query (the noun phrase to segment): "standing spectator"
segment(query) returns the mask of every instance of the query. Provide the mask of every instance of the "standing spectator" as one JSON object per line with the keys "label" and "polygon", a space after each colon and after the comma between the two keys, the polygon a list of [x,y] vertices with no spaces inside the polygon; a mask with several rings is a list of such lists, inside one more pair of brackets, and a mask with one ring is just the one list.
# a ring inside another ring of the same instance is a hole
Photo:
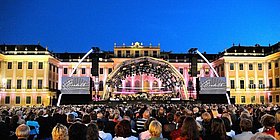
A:
{"label": "standing spectator", "polygon": [[67,127],[59,123],[53,128],[52,133],[52,140],[69,140],[68,130]]}
{"label": "standing spectator", "polygon": [[273,136],[274,136],[275,130],[274,126],[275,124],[275,117],[271,115],[266,115],[263,120],[262,124],[264,128],[263,131],[263,133],[269,134]]}
{"label": "standing spectator", "polygon": [[280,123],[277,123],[275,126],[275,134],[274,134],[276,139],[279,140],[280,140]]}
{"label": "standing spectator", "polygon": [[171,132],[170,137],[172,140],[174,140],[179,137],[180,137],[181,132],[181,128],[186,117],[187,116],[180,116],[180,117],[177,123],[177,129]]}
{"label": "standing spectator", "polygon": [[19,125],[16,129],[16,135],[18,139],[19,140],[27,140],[30,134],[30,129],[27,125],[23,124]]}
{"label": "standing spectator", "polygon": [[116,136],[112,139],[115,140],[138,140],[138,138],[134,136],[132,136],[131,126],[130,125],[129,121],[125,120],[123,120],[119,122],[115,127],[115,134]]}
{"label": "standing spectator", "polygon": [[100,138],[102,138],[102,140],[112,140],[112,135],[110,133],[106,133],[103,131],[105,126],[103,121],[101,120],[97,120],[97,123],[96,123],[98,127],[99,135]]}
{"label": "standing spectator", "polygon": [[[92,123],[87,126],[86,139],[89,140],[98,140],[99,138],[99,134],[98,129],[96,124]],[[104,140],[103,138],[102,140]]]}
{"label": "standing spectator", "polygon": [[160,138],[160,136],[162,132],[162,125],[157,121],[155,120],[151,122],[149,126],[149,130],[151,137],[149,140],[166,140],[168,139],[162,138]]}
{"label": "standing spectator", "polygon": [[158,111],[158,114],[156,118],[161,124],[162,125],[164,125],[168,123],[165,112],[165,109],[161,106]]}
{"label": "standing spectator", "polygon": [[150,112],[147,110],[145,110],[141,118],[137,119],[136,122],[136,128],[138,133],[140,133],[144,131],[144,124],[150,117]]}
{"label": "standing spectator", "polygon": [[173,113],[169,113],[167,116],[168,123],[164,125],[163,126],[163,133],[162,133],[164,138],[170,139],[170,133],[176,129],[176,125],[174,121],[174,114]]}
{"label": "standing spectator", "polygon": [[31,140],[36,139],[38,134],[39,134],[39,127],[40,127],[38,122],[36,121],[35,120],[35,114],[31,114],[30,118],[31,119],[26,122],[27,127],[28,125],[30,129],[30,133],[29,140]]}
{"label": "standing spectator", "polygon": [[181,128],[181,133],[180,137],[175,140],[202,140],[199,135],[199,133],[197,123],[192,117],[188,117],[186,118],[185,119],[183,123],[183,126]]}
{"label": "standing spectator", "polygon": [[69,140],[86,140],[87,128],[84,124],[77,122],[75,123],[74,123],[71,125],[70,125],[68,133],[69,135]]}
{"label": "standing spectator", "polygon": [[248,140],[252,137],[254,136],[254,135],[251,130],[252,130],[253,125],[251,120],[249,119],[243,118],[245,119],[241,119],[240,124],[240,128],[242,132],[242,133],[237,135],[233,137],[233,140]]}
{"label": "standing spectator", "polygon": [[54,125],[52,114],[51,116],[51,112],[48,108],[44,116],[44,111],[42,110],[41,109],[38,113],[38,118],[36,118],[36,120],[39,124],[40,128],[39,126],[39,132],[40,132],[37,138],[39,139],[50,140],[52,135],[52,128],[53,128],[55,124]]}
{"label": "standing spectator", "polygon": [[75,117],[74,114],[70,113],[67,115],[67,125],[65,125],[69,128],[75,121]]}
{"label": "standing spectator", "polygon": [[212,121],[211,126],[211,136],[208,138],[206,139],[225,140],[229,140],[232,138],[226,135],[226,131],[225,126],[222,119],[216,118],[215,117]]}
{"label": "standing spectator", "polygon": [[203,126],[202,134],[202,138],[205,139],[209,138],[211,135],[211,126],[212,118],[210,114],[211,113],[205,112],[203,113],[202,114],[202,120],[203,118],[202,123],[202,128]]}

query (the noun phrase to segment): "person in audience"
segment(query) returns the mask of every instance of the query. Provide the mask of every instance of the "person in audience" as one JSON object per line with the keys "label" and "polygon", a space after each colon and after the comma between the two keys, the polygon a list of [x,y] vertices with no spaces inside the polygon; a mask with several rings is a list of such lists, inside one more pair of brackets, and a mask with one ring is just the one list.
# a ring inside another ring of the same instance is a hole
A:
{"label": "person in audience", "polygon": [[259,132],[255,134],[250,140],[278,140],[276,138],[271,135]]}
{"label": "person in audience", "polygon": [[275,127],[275,134],[274,135],[277,140],[280,140],[280,122],[276,124]]}
{"label": "person in audience", "polygon": [[215,140],[213,139],[218,140],[231,140],[231,137],[230,137],[226,135],[226,131],[225,126],[223,120],[218,118],[214,118],[212,121],[211,126],[211,133],[210,137],[206,138],[208,139]]}
{"label": "person in audience", "polygon": [[23,124],[19,125],[16,129],[15,133],[18,139],[19,140],[28,140],[28,138],[30,134],[30,129],[27,125]]}
{"label": "person in audience", "polygon": [[200,138],[197,123],[194,119],[195,118],[190,117],[186,117],[184,120],[183,125],[181,128],[181,133],[180,137],[179,137],[175,140],[202,140],[202,138]]}
{"label": "person in audience", "polygon": [[87,114],[84,114],[82,118],[82,123],[86,125],[87,127],[91,121],[90,118],[91,117]]}
{"label": "person in audience", "polygon": [[165,138],[160,138],[162,131],[162,126],[159,121],[155,120],[151,122],[149,126],[149,130],[151,138],[148,140],[168,140]]}
{"label": "person in audience", "polygon": [[39,133],[39,127],[40,127],[38,122],[36,121],[35,120],[35,114],[31,114],[30,117],[30,121],[29,119],[26,123],[26,125],[28,125],[30,129],[30,134],[29,139],[31,140],[36,139]]}
{"label": "person in audience", "polygon": [[241,119],[240,124],[240,128],[242,132],[243,133],[233,136],[233,140],[248,140],[252,137],[254,136],[254,135],[251,130],[252,130],[253,124],[252,125],[252,120],[246,118],[242,118],[244,119]]}
{"label": "person in audience", "polygon": [[103,121],[101,120],[97,120],[97,123],[96,123],[98,127],[99,135],[99,137],[103,140],[112,140],[112,135],[110,133],[106,133],[103,131],[105,126]]}
{"label": "person in audience", "polygon": [[[99,136],[98,128],[96,124],[92,123],[90,123],[89,125],[88,123],[86,134],[86,139],[89,140],[100,140],[98,139],[102,137]],[[103,138],[102,140],[104,140]]]}
{"label": "person in audience", "polygon": [[45,114],[43,109],[40,109],[38,113],[38,118],[37,116],[36,120],[38,123],[40,127],[39,128],[39,132],[40,132],[37,138],[40,139],[48,140],[51,139],[52,135],[52,130],[55,125],[54,122],[51,110],[48,108],[47,110],[46,108]]}
{"label": "person in audience", "polygon": [[170,133],[176,129],[176,125],[174,121],[174,114],[173,113],[169,113],[167,116],[168,123],[163,126],[163,133],[162,133],[164,138],[170,139]]}
{"label": "person in audience", "polygon": [[59,123],[53,128],[52,133],[52,140],[69,140],[68,130],[67,127]]}
{"label": "person in audience", "polygon": [[275,114],[275,117],[276,123],[280,123],[280,110],[277,110]]}
{"label": "person in audience", "polygon": [[87,126],[86,126],[83,124],[79,122],[74,122],[76,123],[71,124],[68,130],[69,138],[69,140],[86,140],[87,130]]}
{"label": "person in audience", "polygon": [[205,139],[206,139],[211,136],[211,126],[212,118],[210,114],[211,113],[205,112],[203,113],[202,114],[202,128],[203,126],[202,134],[202,138]]}
{"label": "person in audience", "polygon": [[129,121],[125,120],[123,120],[119,122],[118,123],[115,127],[115,138],[114,136],[113,140],[138,140],[138,138],[134,136],[132,136],[131,126],[130,125]]}
{"label": "person in audience", "polygon": [[180,116],[180,117],[177,123],[177,129],[171,132],[170,137],[172,140],[176,140],[179,136],[180,137],[181,132],[181,128],[186,117],[187,116]]}
{"label": "person in audience", "polygon": [[139,140],[146,140],[151,138],[151,135],[149,131],[149,126],[152,121],[156,120],[156,119],[152,117],[150,118],[146,121],[144,125],[144,129],[145,131],[140,133],[139,136]]}
{"label": "person in audience", "polygon": [[144,131],[144,125],[146,121],[150,118],[150,114],[149,110],[145,110],[141,118],[137,119],[136,122],[136,128],[138,133],[140,133]]}
{"label": "person in audience", "polygon": [[75,117],[74,114],[70,113],[67,115],[67,125],[66,125],[68,129],[75,121]]}
{"label": "person in audience", "polygon": [[265,115],[262,121],[263,131],[263,133],[269,134],[273,136],[274,136],[275,131],[274,124],[275,126],[275,121],[276,121],[274,116],[270,115],[266,115],[266,117]]}
{"label": "person in audience", "polygon": [[221,119],[223,120],[226,130],[227,137],[228,136],[232,138],[234,135],[235,137],[235,130],[234,132],[231,128],[230,121],[227,117],[222,117]]}

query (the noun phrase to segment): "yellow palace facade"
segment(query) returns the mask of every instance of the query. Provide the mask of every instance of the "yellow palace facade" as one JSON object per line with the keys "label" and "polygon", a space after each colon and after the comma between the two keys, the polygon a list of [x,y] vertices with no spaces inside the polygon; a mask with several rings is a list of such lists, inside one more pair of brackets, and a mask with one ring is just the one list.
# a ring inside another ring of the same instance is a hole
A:
{"label": "yellow palace facade", "polygon": [[[47,47],[43,47],[40,45],[5,45],[0,45],[0,105],[22,106],[45,105],[52,105],[52,98],[57,98],[57,92],[61,87],[61,77],[70,75],[74,67],[86,53],[53,53],[49,51]],[[280,42],[273,45],[265,46],[256,45],[254,46],[246,46],[234,45],[227,49],[223,52],[218,54],[210,54],[202,53],[209,60],[220,76],[226,77],[227,81],[227,88],[230,92],[231,97],[235,98],[236,104],[279,103],[280,89],[279,69],[280,47]],[[160,45],[152,46],[152,44],[145,46],[141,43],[136,42],[131,45],[114,45],[114,51],[103,52],[99,56],[99,94],[102,95],[107,76],[123,61],[139,57],[148,56],[165,60],[176,68],[183,76],[187,84],[189,92],[188,96],[196,98],[196,89],[190,87],[195,87],[195,81],[196,77],[191,76],[191,55],[187,53],[178,53],[164,52],[160,50]],[[198,56],[197,65],[197,77],[213,77],[214,74],[207,64]],[[81,64],[73,76],[91,76],[91,67],[92,63],[89,55]],[[192,81],[190,86],[189,81]]]}

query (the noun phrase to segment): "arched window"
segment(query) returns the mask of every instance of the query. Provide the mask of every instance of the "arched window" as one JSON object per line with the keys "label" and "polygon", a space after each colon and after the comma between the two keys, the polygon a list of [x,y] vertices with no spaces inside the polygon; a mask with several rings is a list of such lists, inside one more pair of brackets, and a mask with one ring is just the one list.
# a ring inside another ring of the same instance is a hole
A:
{"label": "arched window", "polygon": [[125,86],[127,87],[131,87],[131,81],[127,80],[126,81]]}
{"label": "arched window", "polygon": [[158,83],[155,79],[153,82],[153,87],[158,87]]}

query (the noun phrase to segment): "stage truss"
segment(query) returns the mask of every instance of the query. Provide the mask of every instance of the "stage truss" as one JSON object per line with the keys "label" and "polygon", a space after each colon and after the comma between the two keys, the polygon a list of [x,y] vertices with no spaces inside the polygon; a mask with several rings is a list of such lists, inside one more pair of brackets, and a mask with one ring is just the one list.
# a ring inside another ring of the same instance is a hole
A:
{"label": "stage truss", "polygon": [[[105,87],[103,95],[103,99],[108,99],[110,96],[110,94],[118,92],[117,88],[121,88],[122,84],[122,80],[124,80],[129,77],[137,75],[151,75],[159,79],[162,83],[162,87],[158,87],[168,89],[172,92],[178,92],[179,90],[180,98],[184,100],[188,99],[187,89],[186,86],[186,82],[182,74],[172,65],[168,62],[164,60],[146,56],[124,61],[118,65],[117,66],[113,71],[111,74],[109,74],[106,80]],[[122,93],[120,90],[120,94]]]}

